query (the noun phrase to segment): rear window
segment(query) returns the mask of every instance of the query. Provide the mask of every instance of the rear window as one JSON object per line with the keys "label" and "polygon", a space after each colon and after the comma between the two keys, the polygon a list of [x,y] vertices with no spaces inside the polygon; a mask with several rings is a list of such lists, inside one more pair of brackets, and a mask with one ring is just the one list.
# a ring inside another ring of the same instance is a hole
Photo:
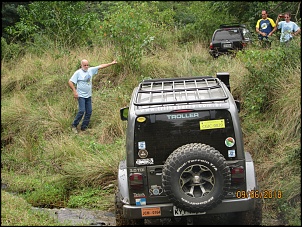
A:
{"label": "rear window", "polygon": [[228,39],[228,40],[241,39],[241,35],[239,29],[229,29],[227,30],[221,30],[216,32],[213,39],[219,41],[223,40]]}
{"label": "rear window", "polygon": [[[208,110],[206,111],[202,111],[186,113],[169,113],[154,115],[146,115],[144,116],[146,120],[142,122],[136,120],[135,127],[135,159],[139,158],[137,155],[140,149],[145,149],[149,153],[148,157],[154,159],[154,164],[163,164],[169,155],[176,149],[184,144],[193,143],[202,143],[210,145],[216,149],[228,160],[233,158],[228,157],[229,150],[237,151],[236,144],[232,147],[227,147],[225,144],[227,138],[230,137],[235,138],[235,136],[231,114],[226,110]],[[210,120],[223,121],[224,125],[214,128],[210,128],[209,122],[216,122]],[[206,122],[206,126],[202,124]]]}

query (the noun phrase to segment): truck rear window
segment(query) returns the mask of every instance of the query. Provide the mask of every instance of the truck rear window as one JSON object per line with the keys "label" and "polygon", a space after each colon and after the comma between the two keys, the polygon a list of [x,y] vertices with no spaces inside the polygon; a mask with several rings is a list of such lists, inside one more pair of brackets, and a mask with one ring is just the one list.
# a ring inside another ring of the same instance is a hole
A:
{"label": "truck rear window", "polygon": [[[236,150],[236,142],[233,147],[226,147],[226,140],[228,137],[235,138],[235,137],[231,115],[228,110],[207,110],[203,111],[184,113],[169,113],[143,116],[147,119],[143,122],[136,121],[135,130],[135,148],[137,152],[134,152],[136,156],[135,158],[139,158],[137,155],[139,150],[143,148],[148,152],[148,157],[154,159],[154,164],[163,164],[167,158],[174,150],[183,145],[190,143],[202,143],[210,145],[220,152],[228,161],[228,153],[230,149]],[[139,144],[144,144],[141,148]]]}

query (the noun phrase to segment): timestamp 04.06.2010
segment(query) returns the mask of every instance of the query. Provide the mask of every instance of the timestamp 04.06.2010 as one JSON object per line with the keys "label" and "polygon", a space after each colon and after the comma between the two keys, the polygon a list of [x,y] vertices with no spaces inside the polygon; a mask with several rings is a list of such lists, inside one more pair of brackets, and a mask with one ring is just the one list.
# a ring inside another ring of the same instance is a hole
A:
{"label": "timestamp 04.06.2010", "polygon": [[252,190],[248,191],[244,190],[239,190],[237,191],[236,192],[236,197],[239,198],[255,198],[272,199],[281,199],[282,197],[282,191],[280,190]]}

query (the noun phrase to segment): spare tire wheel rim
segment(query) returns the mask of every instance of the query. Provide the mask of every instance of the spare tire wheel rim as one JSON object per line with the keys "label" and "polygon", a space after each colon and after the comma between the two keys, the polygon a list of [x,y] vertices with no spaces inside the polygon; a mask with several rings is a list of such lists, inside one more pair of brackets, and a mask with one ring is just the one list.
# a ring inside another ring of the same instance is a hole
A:
{"label": "spare tire wheel rim", "polygon": [[163,187],[170,201],[174,202],[174,205],[186,211],[193,212],[203,212],[213,208],[221,202],[230,186],[231,179],[230,175],[230,171],[225,159],[221,153],[208,145],[202,144],[195,143],[191,144],[188,144],[178,148],[172,153],[170,155],[164,164],[162,177]]}

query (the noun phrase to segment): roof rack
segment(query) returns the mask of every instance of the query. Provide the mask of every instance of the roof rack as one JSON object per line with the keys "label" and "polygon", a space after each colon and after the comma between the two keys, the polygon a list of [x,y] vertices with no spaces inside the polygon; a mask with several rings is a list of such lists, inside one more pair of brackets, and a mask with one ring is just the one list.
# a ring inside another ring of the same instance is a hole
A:
{"label": "roof rack", "polygon": [[223,86],[221,81],[217,78],[212,77],[208,76],[201,76],[199,77],[173,78],[165,79],[157,79],[145,80],[139,84],[134,101],[134,105],[139,106],[153,105],[176,104],[181,103],[204,102],[223,101],[229,98]]}
{"label": "roof rack", "polygon": [[246,28],[246,25],[237,23],[233,24],[222,24],[221,23],[220,28],[224,28],[237,27],[242,27]]}

